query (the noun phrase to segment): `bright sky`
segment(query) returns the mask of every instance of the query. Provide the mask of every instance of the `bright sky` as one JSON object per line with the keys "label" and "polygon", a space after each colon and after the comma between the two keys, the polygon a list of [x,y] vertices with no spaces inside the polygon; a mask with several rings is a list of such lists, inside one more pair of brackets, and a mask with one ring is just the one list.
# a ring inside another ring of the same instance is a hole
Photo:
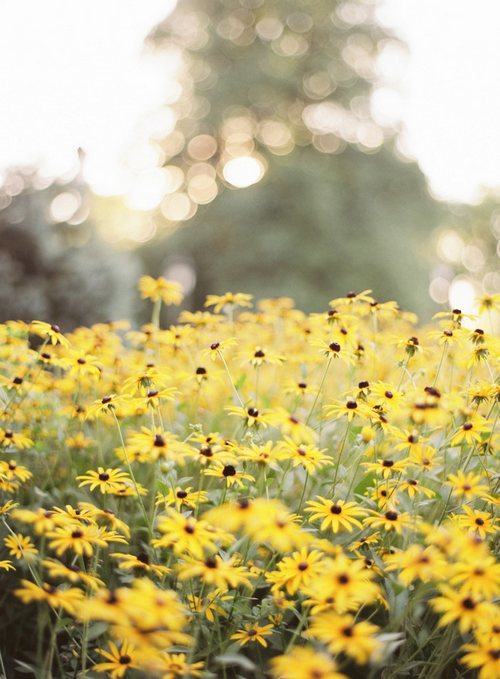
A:
{"label": "bright sky", "polygon": [[[139,173],[149,188],[156,178],[143,173],[157,164],[154,147],[146,145],[149,136],[166,134],[174,122],[165,103],[174,94],[171,74],[175,72],[176,59],[143,54],[143,40],[153,25],[171,10],[176,0],[4,0],[0,5],[0,171],[11,164],[38,163],[48,175],[66,172],[75,160],[76,147],[81,146],[87,151],[86,178],[99,193],[130,193]],[[387,78],[399,93],[382,89],[375,98],[374,109],[380,117],[402,118],[405,131],[402,146],[418,160],[436,195],[455,200],[476,200],[480,185],[500,186],[500,94],[498,85],[500,4],[497,0],[384,0],[380,15],[409,44],[409,56],[405,58],[396,50],[388,50],[381,63]],[[148,198],[140,192],[134,206],[148,207]]]}

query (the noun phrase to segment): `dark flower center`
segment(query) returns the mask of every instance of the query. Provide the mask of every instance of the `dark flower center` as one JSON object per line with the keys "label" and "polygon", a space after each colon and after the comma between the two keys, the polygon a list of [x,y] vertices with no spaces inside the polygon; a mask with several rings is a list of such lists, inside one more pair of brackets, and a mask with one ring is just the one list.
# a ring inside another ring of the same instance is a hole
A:
{"label": "dark flower center", "polygon": [[200,449],[200,454],[208,458],[212,457],[213,456],[213,452],[211,448],[212,447],[205,447]]}
{"label": "dark flower center", "polygon": [[184,529],[186,533],[191,535],[195,533],[195,528],[193,525],[189,524],[187,524],[184,528]]}
{"label": "dark flower center", "polygon": [[308,569],[309,565],[307,562],[300,562],[297,567],[298,567],[298,570],[303,572],[304,571]]}
{"label": "dark flower center", "polygon": [[71,537],[74,539],[79,539],[83,537],[83,533],[79,530],[75,530],[71,533]]}
{"label": "dark flower center", "polygon": [[350,578],[349,575],[345,574],[340,574],[337,578],[338,583],[344,585],[349,583],[350,582]]}
{"label": "dark flower center", "polygon": [[203,367],[198,367],[196,370],[196,375],[205,375],[207,374],[207,370]]}
{"label": "dark flower center", "polygon": [[154,444],[152,444],[156,447],[165,447],[166,443],[164,438],[161,435],[157,434],[156,436],[155,434]]}
{"label": "dark flower center", "polygon": [[104,472],[99,474],[99,480],[102,481],[108,481],[110,477],[110,476],[108,473]]}
{"label": "dark flower center", "polygon": [[463,430],[465,431],[469,431],[473,428],[473,424],[470,422],[465,422],[463,425]]}
{"label": "dark flower center", "polygon": [[397,512],[393,511],[389,511],[385,513],[385,518],[389,521],[395,521],[398,519],[398,515]]}
{"label": "dark flower center", "polygon": [[341,514],[342,510],[341,506],[337,505],[338,504],[333,504],[330,509],[330,511],[331,513],[336,515]]}
{"label": "dark flower center", "polygon": [[146,565],[149,565],[150,561],[149,556],[144,552],[142,552],[137,555],[137,560],[142,563]]}
{"label": "dark flower center", "polygon": [[352,410],[356,409],[358,406],[357,402],[354,400],[348,400],[346,404],[346,408]]}
{"label": "dark flower center", "polygon": [[220,344],[219,342],[215,342],[210,345],[210,349],[215,351],[215,350],[219,348]]}
{"label": "dark flower center", "polygon": [[470,610],[474,610],[476,606],[476,604],[469,596],[462,601],[462,605],[464,609]]}
{"label": "dark flower center", "polygon": [[337,342],[333,342],[329,344],[329,348],[332,352],[336,353],[340,352],[341,348],[340,344],[336,343]]}
{"label": "dark flower center", "polygon": [[213,569],[217,568],[217,562],[215,558],[215,557],[210,556],[212,557],[208,557],[205,561],[205,564],[207,568]]}
{"label": "dark flower center", "polygon": [[481,518],[479,517],[475,519],[475,521],[476,525],[481,526],[485,525],[484,524],[484,520]]}
{"label": "dark flower center", "polygon": [[344,636],[349,638],[353,637],[354,633],[352,626],[345,626],[341,631],[343,635]]}
{"label": "dark flower center", "polygon": [[242,509],[246,509],[250,506],[250,502],[248,498],[242,498],[238,500],[238,504],[241,510]]}
{"label": "dark flower center", "polygon": [[177,498],[182,499],[186,498],[188,494],[185,490],[178,490],[176,494]]}
{"label": "dark flower center", "polygon": [[86,364],[86,360],[82,357],[81,357],[77,359],[77,363],[81,365],[82,365]]}
{"label": "dark flower center", "polygon": [[104,405],[110,403],[112,401],[112,397],[108,396],[102,398],[101,403]]}
{"label": "dark flower center", "polygon": [[258,350],[254,352],[254,357],[258,358],[262,358],[266,356],[265,355],[264,351],[260,350]]}
{"label": "dark flower center", "polygon": [[123,665],[127,665],[130,664],[131,660],[131,657],[128,655],[120,655],[119,660],[119,664]]}
{"label": "dark flower center", "polygon": [[369,387],[369,382],[365,380],[358,383],[358,388],[360,389],[364,389]]}
{"label": "dark flower center", "polygon": [[229,477],[234,476],[236,475],[236,471],[234,466],[230,465],[227,465],[223,468],[222,473],[224,477]]}
{"label": "dark flower center", "polygon": [[384,466],[382,467],[390,468],[394,465],[394,461],[390,460],[384,460],[382,464]]}

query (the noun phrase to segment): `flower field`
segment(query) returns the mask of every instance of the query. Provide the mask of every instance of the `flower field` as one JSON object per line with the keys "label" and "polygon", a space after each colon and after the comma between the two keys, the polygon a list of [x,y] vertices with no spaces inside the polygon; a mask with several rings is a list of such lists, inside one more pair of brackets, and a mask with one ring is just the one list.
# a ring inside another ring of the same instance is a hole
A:
{"label": "flower field", "polygon": [[498,491],[498,340],[490,335],[497,297],[482,298],[483,315],[477,320],[456,309],[437,315],[432,327],[417,327],[417,319],[393,302],[377,303],[368,291],[333,300],[326,312],[306,315],[287,298],[254,301],[247,294],[208,295],[204,312],[181,312],[175,326],[160,328],[161,305],[179,306],[183,296],[177,283],[144,277],[138,283],[142,296],[152,302],[152,322],[136,331],[125,321],[79,328],[67,335],[50,323],[10,321],[0,326],[0,567],[2,614],[0,620],[0,676],[44,678],[196,677],[297,679],[500,678],[500,565],[496,562]]}

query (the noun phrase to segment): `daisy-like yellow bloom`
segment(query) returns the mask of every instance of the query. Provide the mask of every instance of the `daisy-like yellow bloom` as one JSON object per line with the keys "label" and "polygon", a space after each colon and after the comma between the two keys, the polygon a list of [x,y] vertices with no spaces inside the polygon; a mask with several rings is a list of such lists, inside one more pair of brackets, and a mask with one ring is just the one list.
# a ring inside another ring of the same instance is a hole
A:
{"label": "daisy-like yellow bloom", "polygon": [[72,448],[80,450],[84,450],[88,448],[93,444],[93,440],[85,436],[84,432],[77,432],[76,434],[71,436],[67,436],[66,441],[66,445],[70,448]]}
{"label": "daisy-like yellow bloom", "polygon": [[111,394],[94,401],[86,410],[86,419],[93,419],[102,415],[106,415],[111,413],[121,406],[125,406],[130,398],[127,394],[121,395]]}
{"label": "daisy-like yellow bloom", "polygon": [[419,494],[421,494],[428,498],[434,497],[436,493],[429,488],[421,484],[418,480],[411,478],[400,481],[397,485],[396,493],[401,493],[406,492],[410,498],[414,498]]}
{"label": "daisy-like yellow bloom", "polygon": [[456,474],[449,474],[447,480],[452,486],[452,492],[453,496],[462,498],[466,501],[470,501],[476,497],[483,497],[489,490],[487,485],[481,483],[482,480],[481,475],[473,472],[468,472],[466,473],[462,470],[458,470]]}
{"label": "daisy-like yellow bloom", "polygon": [[18,521],[33,525],[35,532],[40,535],[45,534],[48,530],[53,530],[55,526],[64,522],[64,518],[55,511],[42,508],[36,510],[20,509],[15,509],[12,514],[12,517]]}
{"label": "daisy-like yellow bloom", "polygon": [[461,632],[465,633],[478,625],[480,621],[491,613],[492,609],[492,604],[460,591],[455,590],[447,585],[440,585],[439,589],[441,596],[435,598],[430,601],[432,608],[441,615],[438,625],[444,627],[456,621]]}
{"label": "daisy-like yellow bloom", "polygon": [[66,566],[57,560],[48,558],[41,561],[51,579],[52,578],[62,578],[74,584],[81,583],[94,590],[104,586],[104,582],[97,577],[80,569],[76,565]]}
{"label": "daisy-like yellow bloom", "polygon": [[177,511],[181,511],[182,508],[191,509],[196,509],[199,505],[207,502],[208,498],[206,491],[194,491],[191,486],[184,488],[178,486],[174,489],[170,488],[166,494],[157,493],[155,504],[158,506],[162,506],[166,507],[170,506],[174,506]]}
{"label": "daisy-like yellow bloom", "polygon": [[275,470],[279,469],[278,461],[283,457],[279,446],[275,445],[273,441],[268,441],[263,444],[250,443],[250,447],[244,447],[241,453],[241,458],[250,462],[263,466],[269,467]]}
{"label": "daisy-like yellow bloom", "polygon": [[29,561],[33,559],[38,553],[38,550],[35,546],[30,537],[19,533],[15,535],[10,535],[4,538],[4,544],[9,550],[9,554],[19,560],[23,558]]}
{"label": "daisy-like yellow bloom", "polygon": [[347,679],[346,675],[338,672],[335,662],[327,655],[312,648],[296,646],[290,649],[286,654],[274,657],[271,661],[271,666],[272,674],[275,679]]}
{"label": "daisy-like yellow bloom", "polygon": [[200,355],[203,357],[209,357],[213,362],[220,358],[220,354],[231,347],[238,346],[238,342],[236,338],[231,337],[224,339],[220,339],[211,343],[209,347],[202,350]]}
{"label": "daisy-like yellow bloom", "polygon": [[379,513],[372,510],[373,516],[365,518],[363,522],[365,526],[369,526],[373,528],[381,528],[386,531],[394,531],[400,534],[415,519],[407,512],[399,512],[394,509],[389,509],[384,513]]}
{"label": "daisy-like yellow bloom", "polygon": [[279,552],[287,552],[293,549],[299,549],[311,543],[312,539],[310,535],[301,529],[299,524],[299,517],[295,514],[291,514],[281,503],[270,500],[259,499],[254,502],[252,511],[245,513],[245,519],[243,525],[243,530],[253,541],[269,545],[273,549]]}
{"label": "daisy-like yellow bloom", "polygon": [[347,417],[348,421],[352,421],[356,415],[362,418],[366,419],[370,417],[370,410],[364,403],[360,402],[353,398],[350,398],[346,401],[338,401],[333,404],[327,405],[324,407],[326,417],[332,417],[336,419],[343,417]]}
{"label": "daisy-like yellow bloom", "polygon": [[444,579],[447,575],[449,568],[447,561],[443,558],[442,554],[432,545],[424,548],[420,545],[415,544],[403,551],[398,551],[392,554],[388,554],[384,558],[387,571],[399,570],[399,580],[407,587],[415,580],[419,579],[423,582],[427,582]]}
{"label": "daisy-like yellow bloom", "polygon": [[405,470],[408,465],[408,459],[403,460],[385,459],[379,458],[376,463],[362,463],[362,466],[366,467],[370,471],[377,473],[385,479],[387,479],[391,476],[400,474],[405,471]]}
{"label": "daisy-like yellow bloom", "polygon": [[232,596],[228,594],[224,594],[225,588],[222,590],[216,589],[210,592],[203,598],[191,594],[186,597],[192,611],[198,613],[203,614],[209,622],[214,622],[216,614],[223,617],[227,617],[228,613],[221,605],[226,602],[232,601]]}
{"label": "daisy-like yellow bloom", "polygon": [[308,501],[305,511],[311,513],[310,520],[322,519],[321,530],[324,531],[330,528],[335,533],[344,530],[351,532],[355,527],[362,528],[362,524],[357,517],[362,517],[366,515],[366,511],[359,507],[356,503],[343,500],[333,501],[317,495],[317,501]]}
{"label": "daisy-like yellow bloom", "polygon": [[327,357],[334,360],[340,360],[349,365],[354,365],[355,361],[353,353],[344,347],[339,342],[333,341],[327,341],[320,339],[312,339],[311,345],[320,349],[322,354]]}
{"label": "daisy-like yellow bloom", "polygon": [[255,478],[251,475],[237,469],[234,465],[230,464],[225,465],[217,461],[204,472],[205,475],[215,477],[222,479],[226,482],[227,488],[236,485],[240,488],[244,487],[245,482],[254,482]]}
{"label": "daisy-like yellow bloom", "polygon": [[100,648],[96,649],[97,653],[106,659],[106,662],[98,663],[94,665],[92,669],[98,672],[109,672],[111,679],[120,679],[124,676],[128,669],[138,668],[138,666],[134,661],[134,647],[127,642],[123,642],[119,649],[111,640],[108,644],[108,650]]}
{"label": "daisy-like yellow bloom", "polygon": [[265,428],[270,424],[273,424],[275,420],[274,415],[270,410],[260,410],[252,406],[246,408],[239,406],[227,406],[225,409],[230,415],[239,417],[245,420],[245,424],[248,428],[261,426]]}
{"label": "daisy-like yellow bloom", "polygon": [[41,337],[47,341],[47,343],[54,345],[59,344],[63,346],[68,347],[70,343],[63,335],[58,325],[57,325],[35,320],[30,323],[29,327],[29,331],[34,334]]}
{"label": "daisy-like yellow bloom", "polygon": [[163,679],[173,679],[189,677],[197,677],[201,675],[204,665],[203,661],[195,662],[189,662],[185,653],[173,653],[163,652],[154,657],[146,657],[143,661],[144,666],[159,675]]}
{"label": "daisy-like yellow bloom", "polygon": [[[58,557],[69,550],[78,555],[92,556],[95,547],[107,547],[109,538],[104,538],[104,532],[94,525],[85,525],[82,523],[78,524],[58,526],[53,530],[47,533],[47,537],[50,538],[49,547],[54,550]],[[115,535],[111,535],[112,541],[122,542],[126,542],[121,536]]]}
{"label": "daisy-like yellow bloom", "polygon": [[481,441],[481,433],[489,431],[489,423],[480,415],[470,413],[459,429],[454,433],[450,440],[450,444],[454,446],[464,443],[470,446]]}
{"label": "daisy-like yellow bloom", "polygon": [[374,298],[370,296],[372,289],[367,289],[363,291],[358,293],[352,292],[347,293],[345,297],[336,298],[330,301],[329,305],[334,308],[338,306],[339,307],[344,307],[348,308],[356,305],[363,304],[371,305],[375,302]]}
{"label": "daisy-like yellow bloom", "polygon": [[451,571],[451,577],[448,577],[449,583],[453,586],[458,586],[462,592],[477,598],[492,599],[500,595],[500,564],[496,562],[494,557],[489,555],[474,555],[471,557],[467,554],[463,560],[453,564]]}
{"label": "daisy-like yellow bloom", "polygon": [[[216,541],[219,536],[212,530],[210,525],[205,520],[198,520],[192,517],[188,518],[185,517],[171,508],[167,508],[167,516],[158,517],[158,528],[163,535],[159,538],[152,541],[153,548],[164,548],[173,547],[175,554],[190,554],[199,559],[203,559],[205,549],[210,552],[216,551]],[[228,539],[228,535],[222,535],[222,539]]]}
{"label": "daisy-like yellow bloom", "polygon": [[218,555],[212,555],[203,560],[192,559],[179,565],[179,576],[181,580],[199,577],[205,584],[216,587],[221,593],[229,589],[235,589],[240,586],[251,587],[250,580],[253,576],[245,566],[239,565],[237,557],[234,556],[229,559],[225,560]]}
{"label": "daisy-like yellow bloom", "polygon": [[355,660],[359,664],[363,665],[376,656],[381,649],[381,645],[375,636],[379,629],[376,625],[365,621],[356,623],[354,618],[351,614],[339,615],[332,612],[325,612],[313,618],[307,633],[308,637],[318,640],[325,644],[332,654],[344,653]]}
{"label": "daisy-like yellow bloom", "polygon": [[11,458],[8,462],[0,461],[0,475],[2,475],[4,479],[12,481],[18,480],[22,482],[29,480],[32,476],[32,474],[27,467],[18,465],[16,461]]}
{"label": "daisy-like yellow bloom", "polygon": [[325,601],[325,597],[331,597],[337,611],[343,612],[356,609],[362,603],[369,603],[375,600],[379,593],[379,587],[373,582],[374,572],[367,569],[363,559],[351,559],[340,553],[335,559],[325,559],[323,566],[323,572],[311,582],[306,591],[310,605],[319,600]]}
{"label": "daisy-like yellow bloom", "polygon": [[272,589],[275,590],[285,589],[289,595],[295,594],[298,590],[302,590],[308,586],[323,570],[323,566],[322,561],[324,557],[322,553],[317,550],[308,551],[306,548],[302,548],[299,552],[294,552],[291,556],[283,558],[279,564],[277,570],[266,574],[266,580],[272,583]]}
{"label": "daisy-like yellow bloom", "polygon": [[[152,429],[142,426],[140,432],[132,431],[128,433],[126,440],[126,448],[133,458],[135,451],[140,453],[143,459],[154,461],[161,459],[173,460],[177,462],[181,462],[184,456],[191,452],[191,447],[187,444],[177,440],[178,436],[158,426]],[[118,448],[118,454],[120,458],[125,458],[125,453]]]}
{"label": "daisy-like yellow bloom", "polygon": [[16,569],[10,560],[0,560],[0,569],[7,571],[11,570],[15,571]]}
{"label": "daisy-like yellow bloom", "polygon": [[73,350],[68,353],[64,358],[60,359],[60,365],[66,370],[68,375],[77,379],[88,377],[99,378],[101,374],[101,368],[98,359],[89,354]]}
{"label": "daisy-like yellow bloom", "polygon": [[251,300],[254,299],[252,295],[244,293],[235,293],[227,292],[223,295],[216,295],[212,294],[208,295],[203,306],[207,307],[214,306],[214,312],[217,313],[224,309],[227,306],[233,307],[237,306],[250,308],[252,305]]}
{"label": "daisy-like yellow bloom", "polygon": [[28,604],[35,601],[37,602],[44,601],[56,610],[62,608],[68,613],[74,615],[85,597],[83,591],[77,588],[59,589],[47,583],[43,583],[41,587],[30,581],[24,579],[20,581],[22,586],[13,592],[23,603]]}
{"label": "daisy-like yellow bloom", "polygon": [[97,487],[102,494],[113,493],[120,489],[123,483],[131,483],[129,475],[119,469],[115,469],[99,467],[97,471],[89,470],[83,475],[78,476],[75,478],[81,482],[78,487],[89,486],[91,492]]}
{"label": "daisy-like yellow bloom", "polygon": [[271,352],[266,347],[265,349],[259,346],[256,346],[248,351],[248,353],[243,354],[244,359],[243,365],[249,364],[256,368],[266,364],[273,365],[280,365],[286,361],[285,356]]}
{"label": "daisy-like yellow bloom", "polygon": [[157,564],[152,563],[150,557],[146,552],[142,551],[136,555],[120,553],[110,553],[109,556],[118,560],[119,564],[118,568],[124,570],[134,570],[146,572],[156,576],[161,577],[171,572],[171,568]]}
{"label": "daisy-like yellow bloom", "polygon": [[481,297],[477,298],[476,301],[479,305],[479,313],[481,314],[488,311],[495,311],[500,309],[500,293],[495,294],[486,294]]}
{"label": "daisy-like yellow bloom", "polygon": [[470,668],[479,670],[478,679],[497,679],[500,675],[500,640],[495,639],[479,638],[476,643],[463,644],[462,649],[467,652],[460,660],[460,662]]}
{"label": "daisy-like yellow bloom", "polygon": [[184,296],[182,286],[177,282],[168,280],[161,276],[155,279],[148,275],[140,277],[138,286],[142,299],[149,299],[154,302],[162,301],[165,305],[181,305]]}
{"label": "daisy-like yellow bloom", "polygon": [[22,433],[16,432],[9,429],[4,429],[0,428],[0,444],[4,447],[12,447],[16,448],[20,450],[30,448],[34,445],[32,439]]}
{"label": "daisy-like yellow bloom", "polygon": [[271,635],[274,626],[271,624],[260,626],[259,623],[248,623],[241,629],[231,635],[230,639],[238,640],[241,646],[243,646],[250,642],[256,642],[266,648],[268,644],[265,637]]}
{"label": "daisy-like yellow bloom", "polygon": [[477,510],[471,508],[467,505],[462,506],[465,515],[457,515],[456,518],[460,525],[472,531],[476,532],[481,539],[485,539],[489,533],[495,533],[496,529],[495,525],[496,523],[495,518],[490,513]]}
{"label": "daisy-like yellow bloom", "polygon": [[329,463],[332,464],[332,458],[324,454],[325,449],[319,449],[312,444],[297,443],[289,437],[285,437],[284,441],[278,444],[282,459],[291,461],[294,467],[303,466],[309,473],[313,473],[317,470]]}

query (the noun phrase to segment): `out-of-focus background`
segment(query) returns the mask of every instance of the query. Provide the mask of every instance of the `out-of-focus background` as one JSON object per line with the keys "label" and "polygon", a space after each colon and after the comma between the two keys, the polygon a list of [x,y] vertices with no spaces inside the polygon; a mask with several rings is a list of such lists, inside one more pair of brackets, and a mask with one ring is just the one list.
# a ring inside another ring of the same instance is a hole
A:
{"label": "out-of-focus background", "polygon": [[132,315],[138,322],[146,317],[136,300],[135,283],[142,273],[179,280],[186,290],[186,308],[200,308],[206,294],[242,291],[261,296],[293,296],[305,310],[321,310],[331,298],[370,287],[379,300],[395,299],[427,321],[433,312],[449,306],[475,311],[475,297],[500,290],[500,90],[498,83],[500,6],[492,0],[367,0],[178,0],[22,0],[0,4],[0,319],[46,319],[67,328]]}

